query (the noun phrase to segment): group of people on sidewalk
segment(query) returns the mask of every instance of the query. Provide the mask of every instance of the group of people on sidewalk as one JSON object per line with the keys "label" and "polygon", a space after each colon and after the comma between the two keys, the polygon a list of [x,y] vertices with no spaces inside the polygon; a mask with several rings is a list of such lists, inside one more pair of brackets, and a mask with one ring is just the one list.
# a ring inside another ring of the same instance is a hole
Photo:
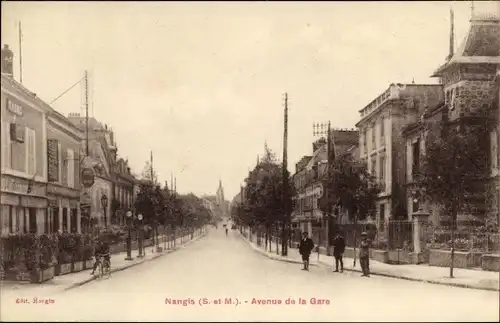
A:
{"label": "group of people on sidewalk", "polygon": [[[361,235],[361,241],[359,247],[359,254],[360,264],[362,271],[362,277],[369,277],[370,273],[369,266],[369,254],[370,242],[367,237],[367,233],[363,232]],[[341,233],[337,232],[332,242],[333,248],[333,255],[335,259],[335,268],[334,272],[339,272],[339,264],[340,266],[340,272],[343,273],[343,255],[345,251],[345,240]],[[302,270],[309,271],[309,258],[315,246],[313,240],[309,237],[307,232],[302,232],[302,238],[299,245],[299,252],[302,257],[302,259],[304,266]]]}

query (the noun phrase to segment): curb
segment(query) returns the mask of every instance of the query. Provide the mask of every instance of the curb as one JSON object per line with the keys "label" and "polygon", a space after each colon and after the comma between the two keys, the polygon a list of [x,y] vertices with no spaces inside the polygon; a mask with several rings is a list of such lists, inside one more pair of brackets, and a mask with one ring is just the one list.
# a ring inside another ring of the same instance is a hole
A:
{"label": "curb", "polygon": [[[252,242],[251,242],[240,233],[239,235],[241,238],[243,240],[256,252],[270,259],[279,261],[284,262],[298,264],[302,264],[302,262],[297,260],[292,259],[280,258],[278,258],[282,256],[275,257],[275,255],[272,255],[268,253],[269,252],[263,250],[258,247],[254,246]],[[314,263],[310,263],[310,266],[319,266],[318,264]]]}
{"label": "curb", "polygon": [[[201,235],[181,245],[177,246],[172,249],[167,250],[160,254],[155,255],[148,259],[130,264],[122,267],[111,270],[111,274],[117,272],[119,272],[138,265],[148,262],[169,254],[183,248],[191,243],[199,240],[207,235],[207,231]],[[73,284],[63,289],[63,291],[67,291],[81,286],[86,284],[94,280],[98,280],[96,276],[92,276],[87,279]]]}
{"label": "curb", "polygon": [[[499,292],[500,288],[474,286],[474,285],[458,283],[444,282],[419,278],[415,278],[392,274],[370,272],[370,275],[399,279],[418,282],[422,282],[432,284],[463,288],[479,290],[492,291]],[[263,250],[257,247],[240,233],[240,237],[246,242],[248,243],[253,250],[271,259],[275,260],[289,263],[302,264],[302,262],[295,260],[289,259],[285,259],[274,257]],[[331,265],[320,261],[317,263],[310,264],[310,266],[318,266],[330,269]],[[344,268],[344,271],[348,271],[361,273],[362,271],[360,269],[348,268]]]}

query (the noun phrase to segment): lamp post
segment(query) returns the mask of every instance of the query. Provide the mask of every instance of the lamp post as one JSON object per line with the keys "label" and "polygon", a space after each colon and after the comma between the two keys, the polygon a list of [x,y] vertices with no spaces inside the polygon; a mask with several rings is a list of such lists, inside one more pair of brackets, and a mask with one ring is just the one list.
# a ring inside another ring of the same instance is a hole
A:
{"label": "lamp post", "polygon": [[126,213],[126,215],[128,223],[128,230],[127,243],[126,241],[127,247],[127,255],[125,259],[126,260],[133,260],[132,256],[131,255],[131,225],[133,213],[129,209]]}
{"label": "lamp post", "polygon": [[101,198],[101,204],[103,208],[104,212],[104,218],[105,226],[107,229],[107,212],[108,198],[104,193]]}
{"label": "lamp post", "polygon": [[144,257],[143,250],[143,229],[142,225],[143,215],[138,213],[137,218],[139,221],[138,240],[138,257],[140,258]]}

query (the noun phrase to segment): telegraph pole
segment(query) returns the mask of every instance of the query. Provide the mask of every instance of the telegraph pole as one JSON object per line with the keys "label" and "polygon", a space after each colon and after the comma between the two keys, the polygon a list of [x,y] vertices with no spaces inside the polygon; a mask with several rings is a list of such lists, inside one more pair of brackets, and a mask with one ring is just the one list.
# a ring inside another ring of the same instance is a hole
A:
{"label": "telegraph pole", "polygon": [[[330,227],[332,204],[331,187],[332,179],[333,163],[335,156],[334,144],[332,138],[331,124],[330,121],[327,123],[319,123],[313,124],[313,135],[318,136],[322,136],[326,135],[327,139],[327,172],[326,181],[327,182],[323,181],[323,191],[324,197],[323,199],[326,203],[326,212],[323,212],[327,219],[327,227],[325,231],[326,240],[327,242],[326,246],[328,249],[329,243],[329,231]],[[323,231],[323,226],[324,218],[320,222],[321,227],[320,234],[320,241],[321,239],[321,234]],[[319,257],[319,247],[318,249],[318,259]]]}
{"label": "telegraph pole", "polygon": [[22,35],[21,22],[20,20],[18,26],[18,30],[19,52],[20,71],[20,82],[22,85],[23,81],[23,76],[22,57]]}
{"label": "telegraph pole", "polygon": [[288,95],[289,94],[285,93],[284,102],[284,126],[283,149],[283,165],[282,169],[283,173],[282,175],[283,181],[283,204],[284,216],[282,226],[282,256],[287,256],[289,236],[291,225],[290,212],[288,202],[289,194],[288,189],[289,181],[287,167],[287,155],[288,133]]}
{"label": "telegraph pole", "polygon": [[88,73],[86,69],[85,71],[84,77],[85,97],[85,105],[86,119],[85,117],[86,125],[86,155],[88,158],[89,154],[89,125],[88,106]]}

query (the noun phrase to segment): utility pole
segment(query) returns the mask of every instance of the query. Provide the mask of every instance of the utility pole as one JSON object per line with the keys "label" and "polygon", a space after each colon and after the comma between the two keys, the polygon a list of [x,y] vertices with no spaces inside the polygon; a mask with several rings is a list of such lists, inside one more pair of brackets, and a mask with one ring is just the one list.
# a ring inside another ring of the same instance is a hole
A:
{"label": "utility pole", "polygon": [[89,154],[89,125],[88,106],[88,74],[87,70],[85,70],[84,79],[85,95],[85,99],[86,125],[86,155],[88,158]]}
{"label": "utility pole", "polygon": [[[327,123],[319,123],[313,124],[313,135],[318,136],[322,136],[326,135],[327,139],[327,166],[326,181],[327,182],[323,181],[323,192],[324,196],[322,200],[326,202],[326,212],[322,212],[327,217],[325,235],[327,241],[326,246],[328,250],[330,233],[329,231],[331,227],[330,222],[332,219],[331,213],[332,209],[332,195],[331,188],[333,168],[333,163],[335,156],[334,144],[332,138],[331,124],[330,121]],[[324,219],[320,221],[321,226],[320,235],[320,239],[323,231],[323,225]],[[319,247],[318,249],[318,259],[319,257]]]}
{"label": "utility pole", "polygon": [[283,206],[284,214],[282,226],[282,256],[287,256],[288,250],[288,243],[290,234],[291,224],[289,205],[288,204],[289,192],[288,188],[289,182],[287,167],[287,155],[288,133],[288,95],[289,94],[285,93],[284,100],[284,126],[283,149],[283,164],[282,168],[283,188]]}
{"label": "utility pole", "polygon": [[22,58],[22,36],[21,21],[19,21],[18,27],[19,36],[18,34],[19,46],[19,53],[20,71],[20,82],[22,85],[23,81],[23,77]]}

